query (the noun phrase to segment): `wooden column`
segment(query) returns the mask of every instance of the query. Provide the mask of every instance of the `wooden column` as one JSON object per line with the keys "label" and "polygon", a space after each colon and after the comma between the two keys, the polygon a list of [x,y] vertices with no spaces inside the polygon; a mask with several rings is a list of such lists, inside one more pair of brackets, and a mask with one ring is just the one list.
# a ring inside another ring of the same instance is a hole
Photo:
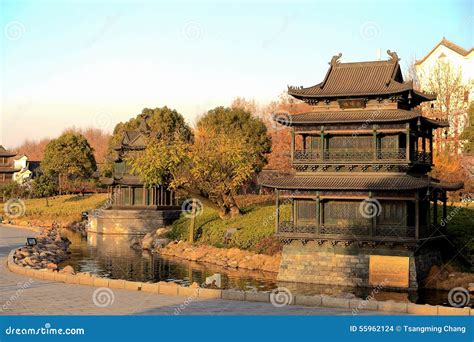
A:
{"label": "wooden column", "polygon": [[426,219],[426,224],[428,227],[431,223],[431,205],[430,194],[430,190],[428,190],[427,197],[426,195],[427,199]]}
{"label": "wooden column", "polygon": [[374,125],[373,128],[373,136],[374,152],[374,160],[375,160],[379,159],[377,157],[378,152],[377,135],[376,125]]}
{"label": "wooden column", "polygon": [[319,159],[323,160],[325,159],[324,156],[325,143],[324,142],[324,126],[321,126],[321,130],[320,137],[321,138],[320,145],[321,145],[320,148],[321,158]]}
{"label": "wooden column", "polygon": [[303,151],[307,152],[306,151],[306,141],[307,135],[303,134],[302,137],[302,147]]}
{"label": "wooden column", "polygon": [[426,162],[426,138],[424,132],[423,133],[422,138],[422,142],[423,158],[423,162]]}
{"label": "wooden column", "polygon": [[409,163],[410,159],[410,125],[408,122],[406,125],[406,159]]}
{"label": "wooden column", "polygon": [[429,140],[430,156],[430,164],[433,164],[433,134],[431,128],[429,131]]}
{"label": "wooden column", "polygon": [[415,238],[418,239],[419,239],[419,233],[420,215],[420,205],[419,194],[417,191],[416,195],[415,204]]}
{"label": "wooden column", "polygon": [[433,225],[437,226],[438,224],[438,195],[437,191],[434,191],[433,196],[434,207],[433,208]]}
{"label": "wooden column", "polygon": [[319,202],[319,214],[320,212],[319,219],[319,228],[324,225],[324,201],[322,198]]}
{"label": "wooden column", "polygon": [[280,212],[279,195],[279,190],[277,189],[275,189],[276,201],[276,216],[275,229],[275,233],[279,233],[278,232],[280,217]]}

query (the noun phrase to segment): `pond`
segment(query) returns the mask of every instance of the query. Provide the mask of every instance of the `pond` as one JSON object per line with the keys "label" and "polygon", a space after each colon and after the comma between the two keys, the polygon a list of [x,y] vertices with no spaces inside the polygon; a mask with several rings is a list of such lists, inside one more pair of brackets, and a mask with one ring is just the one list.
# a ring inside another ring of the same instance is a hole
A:
{"label": "pond", "polygon": [[78,272],[89,272],[96,275],[113,279],[122,279],[145,282],[172,281],[186,286],[194,282],[202,285],[207,277],[217,273],[221,274],[222,288],[243,290],[270,291],[278,287],[287,287],[293,294],[310,295],[322,294],[346,296],[352,294],[363,299],[372,294],[378,300],[390,300],[437,305],[448,305],[448,292],[436,290],[402,291],[382,291],[375,293],[369,288],[363,288],[284,282],[277,281],[275,273],[226,268],[215,265],[188,261],[180,259],[160,256],[134,250],[130,246],[129,237],[125,235],[115,235],[89,234],[86,239],[76,232],[68,231],[67,235],[72,243],[70,247],[71,258],[63,262],[60,266],[71,265]]}

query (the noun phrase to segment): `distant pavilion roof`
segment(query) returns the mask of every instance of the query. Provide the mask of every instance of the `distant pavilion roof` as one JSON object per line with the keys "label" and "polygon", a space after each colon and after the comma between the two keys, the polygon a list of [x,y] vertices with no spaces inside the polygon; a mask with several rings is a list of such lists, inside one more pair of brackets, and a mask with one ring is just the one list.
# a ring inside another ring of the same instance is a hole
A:
{"label": "distant pavilion roof", "polygon": [[399,94],[407,91],[411,91],[423,101],[430,101],[435,99],[435,96],[422,93],[414,90],[412,82],[404,82],[399,63],[398,57],[395,52],[386,51],[391,56],[390,60],[347,63],[342,63],[338,61],[342,54],[337,55],[332,58],[329,69],[323,81],[311,87],[288,87],[288,93],[298,99],[310,98],[317,99],[359,96],[369,96]]}
{"label": "distant pavilion roof", "polygon": [[441,183],[427,177],[416,177],[408,175],[384,175],[368,174],[356,177],[348,174],[322,174],[320,175],[302,176],[298,175],[278,178],[262,183],[263,186],[280,189],[295,190],[299,189],[304,190],[396,190],[400,191],[421,189],[423,188],[434,187],[446,190],[456,190],[462,188],[463,183]]}
{"label": "distant pavilion roof", "polygon": [[344,110],[329,112],[310,112],[299,114],[288,115],[286,114],[279,114],[274,116],[275,121],[283,125],[291,126],[311,124],[327,124],[334,123],[351,122],[355,123],[360,122],[368,122],[372,123],[385,122],[392,122],[407,121],[419,118],[421,120],[428,124],[438,127],[448,127],[449,123],[446,121],[430,119],[422,116],[421,112],[396,109],[388,109],[384,110],[360,110],[354,111]]}
{"label": "distant pavilion roof", "polygon": [[0,146],[0,157],[12,157],[17,155],[17,153],[10,151],[6,150],[1,144]]}

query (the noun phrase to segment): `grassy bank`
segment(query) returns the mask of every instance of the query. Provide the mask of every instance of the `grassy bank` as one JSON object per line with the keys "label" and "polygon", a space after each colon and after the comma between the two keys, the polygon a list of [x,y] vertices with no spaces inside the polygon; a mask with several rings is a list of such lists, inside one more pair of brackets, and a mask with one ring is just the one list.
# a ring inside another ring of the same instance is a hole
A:
{"label": "grassy bank", "polygon": [[83,196],[77,195],[65,195],[52,197],[48,199],[48,207],[44,198],[36,199],[29,199],[23,200],[24,206],[24,214],[17,218],[8,218],[3,211],[5,206],[1,205],[1,214],[4,219],[16,224],[23,225],[49,225],[54,222],[64,224],[81,219],[81,212],[100,207],[106,200],[108,194],[88,194]]}
{"label": "grassy bank", "polygon": [[[273,237],[275,230],[275,205],[273,199],[268,196],[245,196],[237,199],[242,211],[242,215],[225,220],[220,219],[218,213],[213,209],[205,207],[203,211],[196,218],[196,238],[199,243],[207,244],[218,247],[236,247],[242,249],[252,250],[261,253],[272,254],[279,249],[279,244]],[[182,240],[186,240],[188,236],[189,219],[183,216],[173,224],[172,229],[168,236],[173,239]],[[228,241],[225,241],[225,236],[227,229],[237,228]],[[289,216],[289,206],[282,206],[282,217]]]}

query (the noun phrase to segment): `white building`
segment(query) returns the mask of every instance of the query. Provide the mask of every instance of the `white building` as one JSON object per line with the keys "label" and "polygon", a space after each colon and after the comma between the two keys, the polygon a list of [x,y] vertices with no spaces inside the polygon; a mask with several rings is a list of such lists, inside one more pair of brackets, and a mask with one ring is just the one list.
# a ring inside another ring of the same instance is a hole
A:
{"label": "white building", "polygon": [[426,84],[424,84],[429,77],[431,71],[435,69],[436,64],[441,61],[450,64],[455,70],[459,70],[461,73],[463,83],[470,86],[469,97],[470,102],[474,97],[474,48],[467,50],[452,42],[443,37],[443,39],[423,58],[415,62],[415,69],[422,89],[426,88]]}

